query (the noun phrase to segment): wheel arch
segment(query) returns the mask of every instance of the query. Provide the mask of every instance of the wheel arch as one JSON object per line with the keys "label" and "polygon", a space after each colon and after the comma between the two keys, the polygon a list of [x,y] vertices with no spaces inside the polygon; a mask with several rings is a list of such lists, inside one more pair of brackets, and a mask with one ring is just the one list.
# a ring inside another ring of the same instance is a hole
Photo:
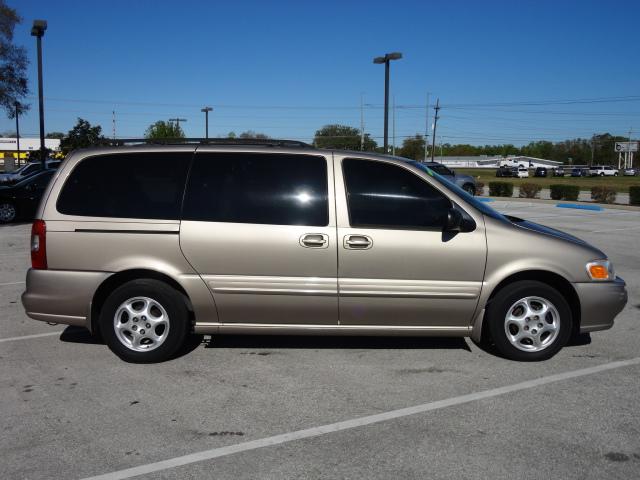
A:
{"label": "wheel arch", "polygon": [[166,283],[180,293],[189,312],[190,319],[192,324],[194,315],[191,301],[185,289],[175,279],[164,273],[148,269],[129,269],[111,275],[102,282],[96,290],[92,298],[90,309],[90,316],[87,325],[89,329],[93,334],[99,332],[99,313],[105,301],[111,292],[122,285],[130,281],[144,278],[157,280]]}
{"label": "wheel arch", "polygon": [[[514,282],[524,280],[532,280],[547,284],[560,292],[567,301],[572,314],[572,337],[578,335],[580,330],[581,316],[581,309],[579,297],[571,282],[564,277],[556,273],[546,270],[526,270],[513,273],[501,280],[492,290],[484,307],[485,310],[499,291],[508,285]],[[481,339],[487,339],[489,334],[486,322],[482,322],[481,329]]]}

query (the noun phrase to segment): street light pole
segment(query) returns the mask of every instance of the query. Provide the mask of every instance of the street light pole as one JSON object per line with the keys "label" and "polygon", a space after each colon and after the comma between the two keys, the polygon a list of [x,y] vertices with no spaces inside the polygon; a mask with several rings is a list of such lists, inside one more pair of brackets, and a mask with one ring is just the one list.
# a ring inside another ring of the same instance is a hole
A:
{"label": "street light pole", "polygon": [[209,131],[208,116],[209,112],[213,110],[212,107],[205,107],[200,110],[205,113],[205,138],[208,139],[209,137]]}
{"label": "street light pole", "polygon": [[20,104],[16,101],[14,104],[15,108],[16,128],[17,153],[17,166],[20,167],[20,141],[19,120],[19,110]]}
{"label": "street light pole", "polygon": [[439,117],[438,113],[440,108],[439,105],[439,97],[434,108],[435,112],[433,128],[433,131],[431,155],[431,159],[432,163],[434,161],[435,147],[435,142],[437,123]]}
{"label": "street light pole", "polygon": [[44,135],[44,114],[43,91],[42,55],[42,38],[47,28],[47,22],[44,20],[34,20],[31,32],[31,35],[37,37],[37,52],[38,74],[39,115],[40,131],[40,152],[42,165],[42,169],[45,169],[46,153]]}
{"label": "street light pole", "polygon": [[389,87],[390,65],[390,60],[397,60],[402,58],[402,53],[398,52],[386,53],[384,57],[378,57],[374,58],[373,63],[378,64],[385,64],[385,90],[384,113],[384,154],[388,153],[388,127],[389,95]]}

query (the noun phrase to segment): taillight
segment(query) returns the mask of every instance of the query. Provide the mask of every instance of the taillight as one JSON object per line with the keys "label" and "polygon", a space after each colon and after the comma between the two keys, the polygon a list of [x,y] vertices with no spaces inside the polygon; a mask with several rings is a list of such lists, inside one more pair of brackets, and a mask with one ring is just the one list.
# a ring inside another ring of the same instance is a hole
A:
{"label": "taillight", "polygon": [[42,220],[35,220],[32,225],[31,236],[31,256],[32,268],[37,269],[47,269],[46,242],[46,223]]}

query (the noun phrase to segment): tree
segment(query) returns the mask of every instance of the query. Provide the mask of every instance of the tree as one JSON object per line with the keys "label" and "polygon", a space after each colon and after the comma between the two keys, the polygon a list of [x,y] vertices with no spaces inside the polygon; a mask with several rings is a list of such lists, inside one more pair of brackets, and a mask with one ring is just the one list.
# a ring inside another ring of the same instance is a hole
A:
{"label": "tree", "polygon": [[166,122],[161,120],[156,122],[148,127],[145,133],[145,138],[150,139],[182,138],[185,138],[185,134],[179,124],[171,122]]}
{"label": "tree", "polygon": [[0,0],[0,104],[6,111],[9,118],[15,118],[17,105],[19,115],[26,112],[30,106],[20,101],[28,94],[27,77],[26,73],[28,62],[26,51],[24,47],[13,45],[14,27],[23,21],[15,10],[7,6],[4,0]]}
{"label": "tree", "polygon": [[[334,124],[324,126],[315,133],[314,141],[314,145],[319,148],[329,148],[349,150],[361,150],[361,135],[360,130],[349,126]],[[365,134],[364,139],[364,151],[374,151],[377,147],[376,142],[370,138],[369,134]]]}
{"label": "tree", "polygon": [[92,126],[88,121],[78,117],[76,125],[61,139],[60,149],[65,155],[71,151],[80,148],[86,148],[94,145],[105,139],[101,134],[102,128],[100,125]]}
{"label": "tree", "polygon": [[247,130],[249,131],[242,132],[239,136],[239,138],[244,139],[269,139],[270,137],[265,134],[261,133],[255,132],[252,130]]}
{"label": "tree", "polygon": [[423,160],[424,156],[425,140],[423,136],[419,134],[414,135],[416,136],[405,138],[401,147],[398,151],[398,155],[409,159],[416,160]]}
{"label": "tree", "polygon": [[65,135],[64,133],[60,132],[50,132],[45,135],[45,138],[50,139],[63,139]]}

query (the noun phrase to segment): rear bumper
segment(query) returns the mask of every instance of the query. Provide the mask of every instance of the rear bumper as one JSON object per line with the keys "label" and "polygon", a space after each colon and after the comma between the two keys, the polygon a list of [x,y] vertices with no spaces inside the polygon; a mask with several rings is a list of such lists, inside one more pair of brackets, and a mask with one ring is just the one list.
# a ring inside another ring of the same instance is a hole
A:
{"label": "rear bumper", "polygon": [[612,327],[614,322],[614,318],[620,313],[627,303],[628,297],[625,281],[617,276],[613,282],[607,282],[599,283],[595,282],[587,283],[575,283],[574,286],[579,298],[581,307],[581,333],[608,329]]}
{"label": "rear bumper", "polygon": [[106,272],[65,271],[59,270],[38,270],[30,269],[27,274],[26,283],[26,289],[21,298],[27,315],[33,319],[48,322],[79,326],[89,328],[91,304],[94,294],[100,284],[111,274]]}

